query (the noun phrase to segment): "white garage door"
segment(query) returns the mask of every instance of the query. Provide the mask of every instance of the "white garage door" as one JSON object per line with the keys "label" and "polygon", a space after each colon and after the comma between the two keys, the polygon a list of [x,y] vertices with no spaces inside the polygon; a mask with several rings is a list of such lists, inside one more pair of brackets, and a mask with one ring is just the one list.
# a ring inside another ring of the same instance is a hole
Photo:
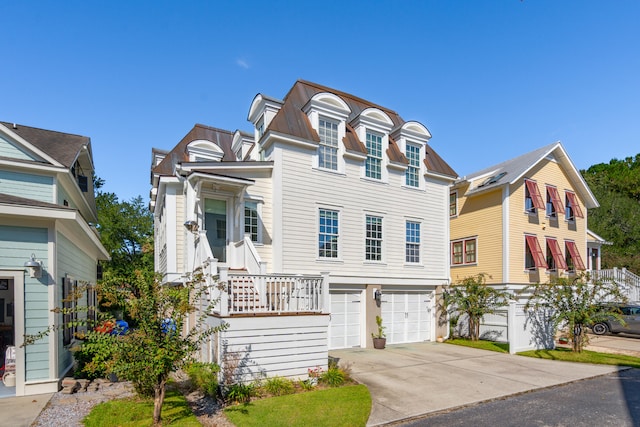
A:
{"label": "white garage door", "polygon": [[431,321],[430,302],[430,293],[393,292],[383,291],[381,310],[383,320],[383,324],[386,328],[385,332],[388,344],[425,341],[430,338]]}
{"label": "white garage door", "polygon": [[361,292],[333,292],[330,294],[331,300],[331,317],[329,331],[329,349],[335,349],[353,347],[361,345]]}

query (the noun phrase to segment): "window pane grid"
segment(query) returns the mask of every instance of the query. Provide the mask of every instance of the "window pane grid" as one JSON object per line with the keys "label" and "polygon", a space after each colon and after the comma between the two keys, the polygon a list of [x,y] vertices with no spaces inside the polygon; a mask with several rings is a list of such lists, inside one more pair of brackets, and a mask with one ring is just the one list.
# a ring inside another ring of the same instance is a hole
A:
{"label": "window pane grid", "polygon": [[366,224],[365,259],[368,260],[381,261],[382,257],[382,218],[373,216],[366,216]]}
{"label": "window pane grid", "polygon": [[405,256],[406,262],[416,263],[420,262],[420,224],[416,222],[408,221],[406,223],[406,247]]}
{"label": "window pane grid", "polygon": [[258,219],[257,204],[253,203],[246,203],[245,206],[244,217],[245,215],[245,234],[249,234],[252,241],[257,243],[258,239]]}
{"label": "window pane grid", "polygon": [[406,186],[418,187],[419,183],[420,153],[420,147],[412,144],[406,144],[406,152],[405,154],[409,162],[407,170],[405,174],[406,178]]}
{"label": "window pane grid", "polygon": [[338,211],[320,209],[319,216],[319,256],[326,258],[338,258],[338,242],[339,232]]}
{"label": "window pane grid", "polygon": [[319,157],[319,167],[333,170],[337,170],[338,135],[338,123],[330,121],[320,118],[318,132],[320,139],[320,143],[318,151]]}
{"label": "window pane grid", "polygon": [[377,179],[381,179],[382,150],[382,136],[367,132],[366,137],[366,145],[368,154],[365,165],[365,171],[366,177]]}

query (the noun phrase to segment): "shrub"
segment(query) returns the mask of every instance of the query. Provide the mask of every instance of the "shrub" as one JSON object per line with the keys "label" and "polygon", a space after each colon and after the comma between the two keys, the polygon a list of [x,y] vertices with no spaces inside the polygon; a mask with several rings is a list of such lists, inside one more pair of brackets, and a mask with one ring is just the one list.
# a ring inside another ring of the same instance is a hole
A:
{"label": "shrub", "polygon": [[207,363],[195,362],[185,367],[185,370],[191,381],[194,387],[208,396],[215,397],[217,393],[218,382],[217,375],[221,368],[216,363]]}
{"label": "shrub", "polygon": [[344,384],[346,380],[346,376],[344,371],[338,367],[330,367],[327,371],[323,372],[320,377],[319,381],[324,384],[328,385],[331,387],[338,387]]}
{"label": "shrub", "polygon": [[245,403],[250,401],[251,397],[255,395],[256,391],[256,386],[253,384],[246,384],[238,383],[227,386],[225,394],[225,401],[233,403]]}
{"label": "shrub", "polygon": [[264,384],[264,389],[270,394],[276,396],[291,394],[294,392],[294,386],[292,381],[288,379],[276,376],[267,379]]}
{"label": "shrub", "polygon": [[90,379],[105,378],[110,374],[113,366],[113,356],[116,350],[113,340],[108,334],[92,331],[85,334],[85,341],[78,347],[73,348],[74,357],[77,363],[77,368],[74,373],[78,377]]}
{"label": "shrub", "polygon": [[304,391],[309,391],[313,389],[316,385],[318,383],[311,380],[312,379],[309,379],[305,380],[300,380],[298,383],[301,389],[306,390]]}

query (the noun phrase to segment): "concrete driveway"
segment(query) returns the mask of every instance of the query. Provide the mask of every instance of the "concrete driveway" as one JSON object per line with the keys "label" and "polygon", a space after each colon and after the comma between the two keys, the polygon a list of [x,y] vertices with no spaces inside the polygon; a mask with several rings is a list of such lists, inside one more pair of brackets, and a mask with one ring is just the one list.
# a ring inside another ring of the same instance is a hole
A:
{"label": "concrete driveway", "polygon": [[372,411],[367,426],[382,425],[427,414],[529,391],[615,372],[620,369],[614,366],[582,364],[567,362],[544,360],[480,350],[443,343],[413,343],[402,345],[393,345],[381,350],[359,348],[330,351],[331,356],[339,358],[341,364],[350,365],[352,376],[368,387],[372,398]]}

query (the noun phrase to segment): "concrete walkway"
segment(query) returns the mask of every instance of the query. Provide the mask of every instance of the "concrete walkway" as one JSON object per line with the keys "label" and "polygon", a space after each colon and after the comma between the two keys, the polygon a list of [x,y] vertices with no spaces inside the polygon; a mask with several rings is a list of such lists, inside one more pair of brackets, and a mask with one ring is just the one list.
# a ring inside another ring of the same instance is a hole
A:
{"label": "concrete walkway", "polygon": [[618,367],[546,360],[506,354],[441,343],[414,343],[410,344],[387,346],[385,350],[365,349],[351,349],[330,351],[330,355],[340,359],[340,363],[350,365],[352,376],[368,387],[372,398],[372,411],[367,426],[382,425],[427,414],[529,391],[602,375],[619,371]]}
{"label": "concrete walkway", "polygon": [[54,393],[43,394],[17,397],[8,397],[0,399],[0,414],[3,414],[0,418],[0,426],[23,427],[28,427],[32,424],[49,401]]}

